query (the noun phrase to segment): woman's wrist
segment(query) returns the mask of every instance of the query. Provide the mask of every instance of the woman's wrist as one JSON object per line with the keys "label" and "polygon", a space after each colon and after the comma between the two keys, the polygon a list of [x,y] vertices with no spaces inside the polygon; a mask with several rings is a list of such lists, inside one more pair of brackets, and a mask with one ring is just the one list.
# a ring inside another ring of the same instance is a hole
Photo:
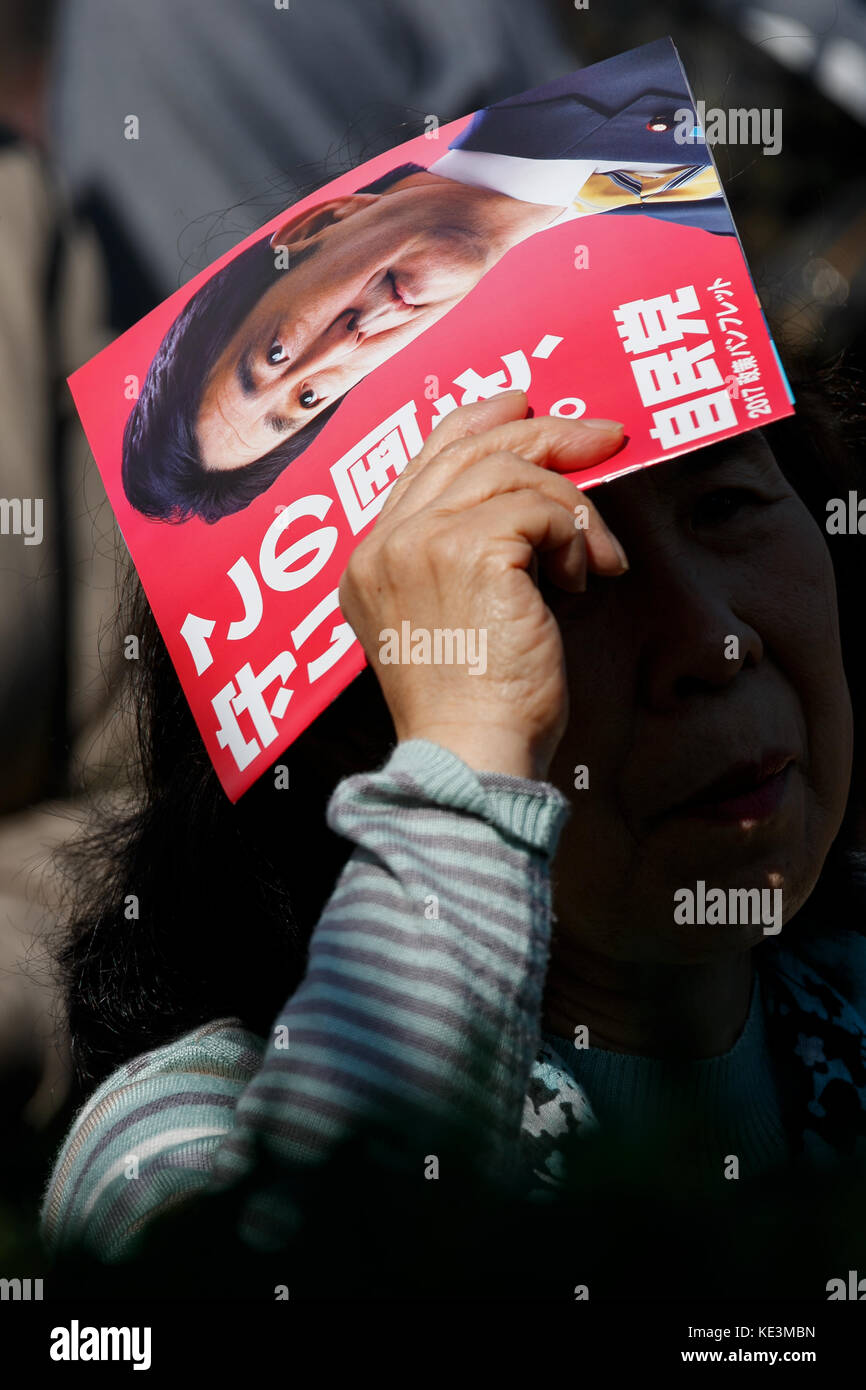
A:
{"label": "woman's wrist", "polygon": [[519,771],[505,770],[499,758],[495,768],[472,767],[463,757],[458,748],[446,748],[440,741],[419,737],[399,743],[383,770],[416,776],[421,789],[440,805],[475,814],[512,840],[522,841],[526,847],[549,857],[555,853],[561,830],[569,812],[569,804],[564,796],[533,769],[529,778]]}
{"label": "woman's wrist", "polygon": [[399,738],[400,745],[418,738],[434,743],[457,755],[472,771],[495,773],[538,781],[544,781],[551,761],[548,751],[534,748],[525,737],[507,729],[486,725],[468,728],[464,725],[443,723],[430,725],[406,733]]}

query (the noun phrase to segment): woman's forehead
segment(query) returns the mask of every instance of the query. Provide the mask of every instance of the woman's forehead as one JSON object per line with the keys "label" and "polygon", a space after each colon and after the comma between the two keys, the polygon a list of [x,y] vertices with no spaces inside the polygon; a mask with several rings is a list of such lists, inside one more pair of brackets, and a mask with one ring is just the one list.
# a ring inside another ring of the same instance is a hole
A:
{"label": "woman's forehead", "polygon": [[682,456],[641,469],[591,490],[590,495],[602,505],[606,499],[626,503],[654,496],[661,500],[678,496],[697,482],[716,472],[736,467],[743,475],[752,474],[756,477],[779,473],[779,462],[760,428],[693,451]]}

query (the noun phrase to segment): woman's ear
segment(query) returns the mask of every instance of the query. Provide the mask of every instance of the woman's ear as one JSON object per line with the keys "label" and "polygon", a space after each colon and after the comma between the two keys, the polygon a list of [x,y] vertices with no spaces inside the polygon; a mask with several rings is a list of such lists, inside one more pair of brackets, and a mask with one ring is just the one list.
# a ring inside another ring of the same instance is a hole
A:
{"label": "woman's ear", "polygon": [[288,218],[270,237],[270,245],[290,248],[300,242],[309,240],[331,225],[353,215],[377,200],[382,195],[372,194],[356,194],[333,198]]}

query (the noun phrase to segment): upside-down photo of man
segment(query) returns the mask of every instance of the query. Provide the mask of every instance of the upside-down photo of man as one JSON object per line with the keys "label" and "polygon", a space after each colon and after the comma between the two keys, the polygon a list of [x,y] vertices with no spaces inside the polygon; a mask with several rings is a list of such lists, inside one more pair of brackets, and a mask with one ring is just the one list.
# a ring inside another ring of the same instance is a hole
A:
{"label": "upside-down photo of man", "polygon": [[480,111],[443,156],[430,165],[404,164],[353,194],[333,197],[295,215],[237,256],[193,296],[162,342],[125,429],[122,477],[128,501],[146,516],[180,522],[195,516],[211,523],[246,506],[272,483],[315,440],[348,391],[457,306],[514,245],[565,220],[604,213],[649,215],[722,236],[733,231],[715,168],[704,143],[678,144],[676,113],[694,109],[669,41],[660,40],[623,59],[614,59]]}

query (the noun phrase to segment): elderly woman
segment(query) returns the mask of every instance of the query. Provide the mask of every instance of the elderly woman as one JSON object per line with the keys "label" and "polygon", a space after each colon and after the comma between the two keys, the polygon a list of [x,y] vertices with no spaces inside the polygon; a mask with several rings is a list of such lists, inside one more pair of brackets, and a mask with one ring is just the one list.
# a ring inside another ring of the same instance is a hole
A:
{"label": "elderly woman", "polygon": [[[527,418],[526,397],[515,391],[452,413],[397,482],[375,527],[356,548],[344,576],[340,600],[379,681],[366,672],[287,754],[292,779],[266,776],[233,808],[221,796],[152,620],[143,628],[142,804],[82,853],[80,909],[63,954],[72,1038],[84,1104],[57,1159],[43,1208],[44,1236],[56,1252],[82,1246],[106,1262],[125,1257],[159,1214],[246,1181],[241,1238],[258,1249],[279,1248],[294,1222],[293,1190],[350,1139],[375,1126],[420,1173],[437,1156],[430,1137],[472,1130],[475,1158],[492,1181],[517,1179],[520,1191],[557,1190],[567,1143],[599,1129],[615,1136],[666,1134],[684,1165],[711,1180],[768,1173],[805,1154],[820,1162],[853,1152],[865,1122],[866,949],[849,922],[809,913],[827,874],[836,875],[852,770],[852,709],[843,667],[834,577],[825,538],[759,431],[614,481],[584,497],[567,477],[617,451],[623,432],[614,422]],[[484,667],[380,663],[382,638],[407,619],[416,628],[486,631]]]}

